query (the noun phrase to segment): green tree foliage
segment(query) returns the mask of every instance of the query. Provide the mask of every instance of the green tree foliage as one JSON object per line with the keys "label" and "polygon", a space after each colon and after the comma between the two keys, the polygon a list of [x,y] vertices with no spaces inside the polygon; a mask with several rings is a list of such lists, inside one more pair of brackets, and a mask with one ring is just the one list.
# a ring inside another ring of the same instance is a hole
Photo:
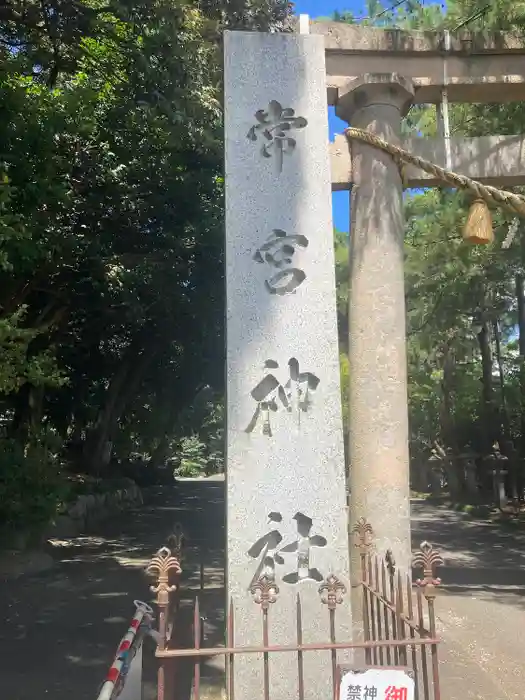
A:
{"label": "green tree foliage", "polygon": [[240,0],[221,2],[182,0],[37,0],[12,1],[0,7],[0,303],[0,411],[5,448],[10,472],[3,493],[12,493],[27,454],[28,466],[23,482],[25,508],[29,509],[43,482],[41,472],[31,469],[28,448],[36,440],[47,456],[50,452],[39,436],[44,428],[64,443],[64,449],[41,465],[69,461],[73,467],[104,477],[113,462],[132,451],[165,457],[172,436],[177,435],[180,416],[206,384],[222,392],[223,336],[223,213],[221,79],[221,33],[224,28],[287,30],[291,7],[282,0]]}

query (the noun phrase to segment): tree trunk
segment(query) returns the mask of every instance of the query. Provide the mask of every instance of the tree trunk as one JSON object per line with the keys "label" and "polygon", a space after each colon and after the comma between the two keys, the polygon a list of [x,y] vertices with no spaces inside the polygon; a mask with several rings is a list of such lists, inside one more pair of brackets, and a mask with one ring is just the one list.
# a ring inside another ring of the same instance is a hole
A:
{"label": "tree trunk", "polygon": [[[169,447],[182,411],[192,403],[205,388],[208,384],[203,379],[200,369],[200,353],[189,350],[184,354],[177,378],[173,385],[169,386],[164,402],[168,407],[160,412],[164,417],[161,437],[150,458],[149,463],[153,468],[157,468],[166,461],[169,455]],[[193,378],[198,379],[197,384],[193,379]]]}
{"label": "tree trunk", "polygon": [[492,372],[492,353],[490,345],[490,337],[488,323],[484,320],[481,325],[481,329],[477,335],[480,349],[482,366],[482,376],[481,409],[482,421],[481,440],[483,447],[483,454],[490,454],[493,444],[500,431],[494,429],[494,410],[493,395]]}
{"label": "tree trunk", "polygon": [[141,351],[139,338],[129,346],[119,367],[112,379],[106,393],[105,400],[87,440],[84,451],[84,462],[86,470],[90,473],[100,475],[110,462],[112,449],[108,449],[108,445],[111,441],[117,423],[141,382],[145,371],[157,352],[153,341]]}
{"label": "tree trunk", "polygon": [[446,471],[449,488],[452,496],[459,497],[466,486],[464,476],[459,467],[458,460],[459,450],[457,442],[454,415],[454,407],[453,386],[455,366],[455,358],[451,347],[448,343],[444,349],[443,368],[443,378],[441,383],[442,399],[440,414],[440,424],[442,439],[448,450],[441,447],[438,451],[443,460]]}
{"label": "tree trunk", "polygon": [[[14,413],[8,430],[10,434],[17,435],[19,440],[23,441],[27,439],[30,433],[39,429],[43,415],[45,392],[44,387],[37,387],[26,381],[19,388],[14,399]],[[28,363],[32,357],[46,350],[60,329],[61,325],[65,323],[69,307],[58,304],[55,300],[51,300],[27,326],[39,332],[29,343],[26,356]]]}
{"label": "tree trunk", "polygon": [[501,402],[501,413],[502,419],[503,439],[500,444],[500,449],[503,455],[507,457],[508,461],[508,474],[506,480],[507,490],[514,501],[518,499],[519,479],[519,464],[514,443],[512,439],[510,425],[506,392],[505,377],[501,353],[501,337],[499,321],[494,321],[493,325],[495,341],[496,357],[499,371]]}
{"label": "tree trunk", "polygon": [[510,422],[506,397],[506,391],[504,370],[501,352],[501,337],[499,321],[497,320],[493,322],[493,328],[495,341],[496,357],[498,368],[500,386],[502,427],[503,431],[503,437],[505,441],[510,440]]}
{"label": "tree trunk", "polygon": [[[520,417],[521,437],[520,446],[521,458],[525,460],[525,276],[519,273],[516,277],[516,291],[518,314],[519,342],[520,380]],[[521,237],[525,240],[525,236]]]}

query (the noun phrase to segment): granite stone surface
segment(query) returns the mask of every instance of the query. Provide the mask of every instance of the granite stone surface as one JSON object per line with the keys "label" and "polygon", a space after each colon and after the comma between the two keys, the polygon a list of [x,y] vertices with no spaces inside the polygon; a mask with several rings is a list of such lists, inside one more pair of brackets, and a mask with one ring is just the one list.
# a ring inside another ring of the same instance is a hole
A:
{"label": "granite stone surface", "polygon": [[[399,570],[409,572],[411,565],[409,480],[409,434],[407,400],[407,366],[404,273],[404,221],[402,184],[399,168],[390,155],[368,145],[356,142],[351,145],[355,174],[351,203],[348,354],[349,362],[349,407],[350,503],[352,522],[364,516],[373,527],[375,545],[380,556],[391,548]],[[411,82],[400,76],[384,73],[379,75],[369,74],[348,84],[346,92],[337,108],[338,115],[356,127],[371,131],[390,143],[399,143],[402,117],[406,112],[413,96]],[[359,555],[355,551],[352,555],[355,570]]]}
{"label": "granite stone surface", "polygon": [[[323,38],[319,36],[225,32],[226,245],[227,326],[227,591],[235,607],[235,643],[240,646],[262,644],[261,610],[250,592],[251,585],[264,573],[276,582],[279,592],[268,611],[270,644],[293,644],[296,640],[297,596],[301,600],[304,643],[329,642],[329,612],[318,591],[324,579],[332,573],[347,586],[343,602],[336,610],[336,635],[339,642],[351,640],[348,543],[335,292],[330,172],[327,143],[328,132]],[[294,653],[269,654],[270,698],[277,700],[298,698],[298,663]],[[304,665],[305,699],[331,696],[332,689],[330,652],[305,652]],[[237,700],[263,696],[263,665],[261,655],[235,657],[235,692]],[[340,661],[348,661],[349,654],[339,654]]]}

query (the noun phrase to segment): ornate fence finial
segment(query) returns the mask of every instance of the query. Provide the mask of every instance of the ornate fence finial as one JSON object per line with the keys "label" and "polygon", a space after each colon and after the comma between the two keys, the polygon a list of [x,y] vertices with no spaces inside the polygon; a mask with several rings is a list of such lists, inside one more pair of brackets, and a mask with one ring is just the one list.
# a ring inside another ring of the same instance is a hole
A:
{"label": "ornate fence finial", "polygon": [[327,605],[330,610],[335,610],[336,606],[343,602],[343,597],[347,591],[346,587],[340,579],[335,574],[329,574],[318,590],[322,603]]}
{"label": "ornate fence finial", "polygon": [[396,564],[394,556],[392,551],[390,548],[386,550],[385,559],[387,569],[389,576],[394,577],[396,570]]}
{"label": "ornate fence finial", "polygon": [[178,559],[173,556],[167,547],[162,547],[151,560],[146,570],[149,573],[156,574],[157,581],[156,585],[151,585],[150,590],[157,595],[157,605],[166,607],[169,603],[169,593],[176,590],[176,585],[169,585],[169,575],[172,571],[177,574],[181,574],[181,568]]}
{"label": "ornate fence finial", "polygon": [[372,527],[365,517],[360,517],[353,529],[353,533],[357,534],[355,546],[361,550],[361,554],[365,554],[372,547],[373,533]]}
{"label": "ornate fence finial", "polygon": [[441,583],[441,579],[435,577],[435,568],[444,564],[443,559],[438,551],[434,550],[432,546],[429,542],[425,541],[420,544],[420,549],[415,555],[413,559],[413,567],[423,569],[423,579],[416,579],[416,584],[423,589],[423,593],[427,599],[432,599],[436,597],[435,588]]}
{"label": "ornate fence finial", "polygon": [[279,589],[273,578],[271,578],[265,574],[263,574],[250,586],[250,591],[254,598],[254,602],[260,605],[263,611],[267,611],[270,605],[276,602],[279,593]]}

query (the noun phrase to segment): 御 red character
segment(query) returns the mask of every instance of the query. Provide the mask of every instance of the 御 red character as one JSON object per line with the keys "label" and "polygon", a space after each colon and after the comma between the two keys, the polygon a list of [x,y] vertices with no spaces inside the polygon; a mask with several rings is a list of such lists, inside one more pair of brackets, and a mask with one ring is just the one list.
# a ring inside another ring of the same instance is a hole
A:
{"label": "\u5fa1 red character", "polygon": [[408,700],[408,691],[407,687],[388,686],[385,691],[385,696],[384,700]]}

